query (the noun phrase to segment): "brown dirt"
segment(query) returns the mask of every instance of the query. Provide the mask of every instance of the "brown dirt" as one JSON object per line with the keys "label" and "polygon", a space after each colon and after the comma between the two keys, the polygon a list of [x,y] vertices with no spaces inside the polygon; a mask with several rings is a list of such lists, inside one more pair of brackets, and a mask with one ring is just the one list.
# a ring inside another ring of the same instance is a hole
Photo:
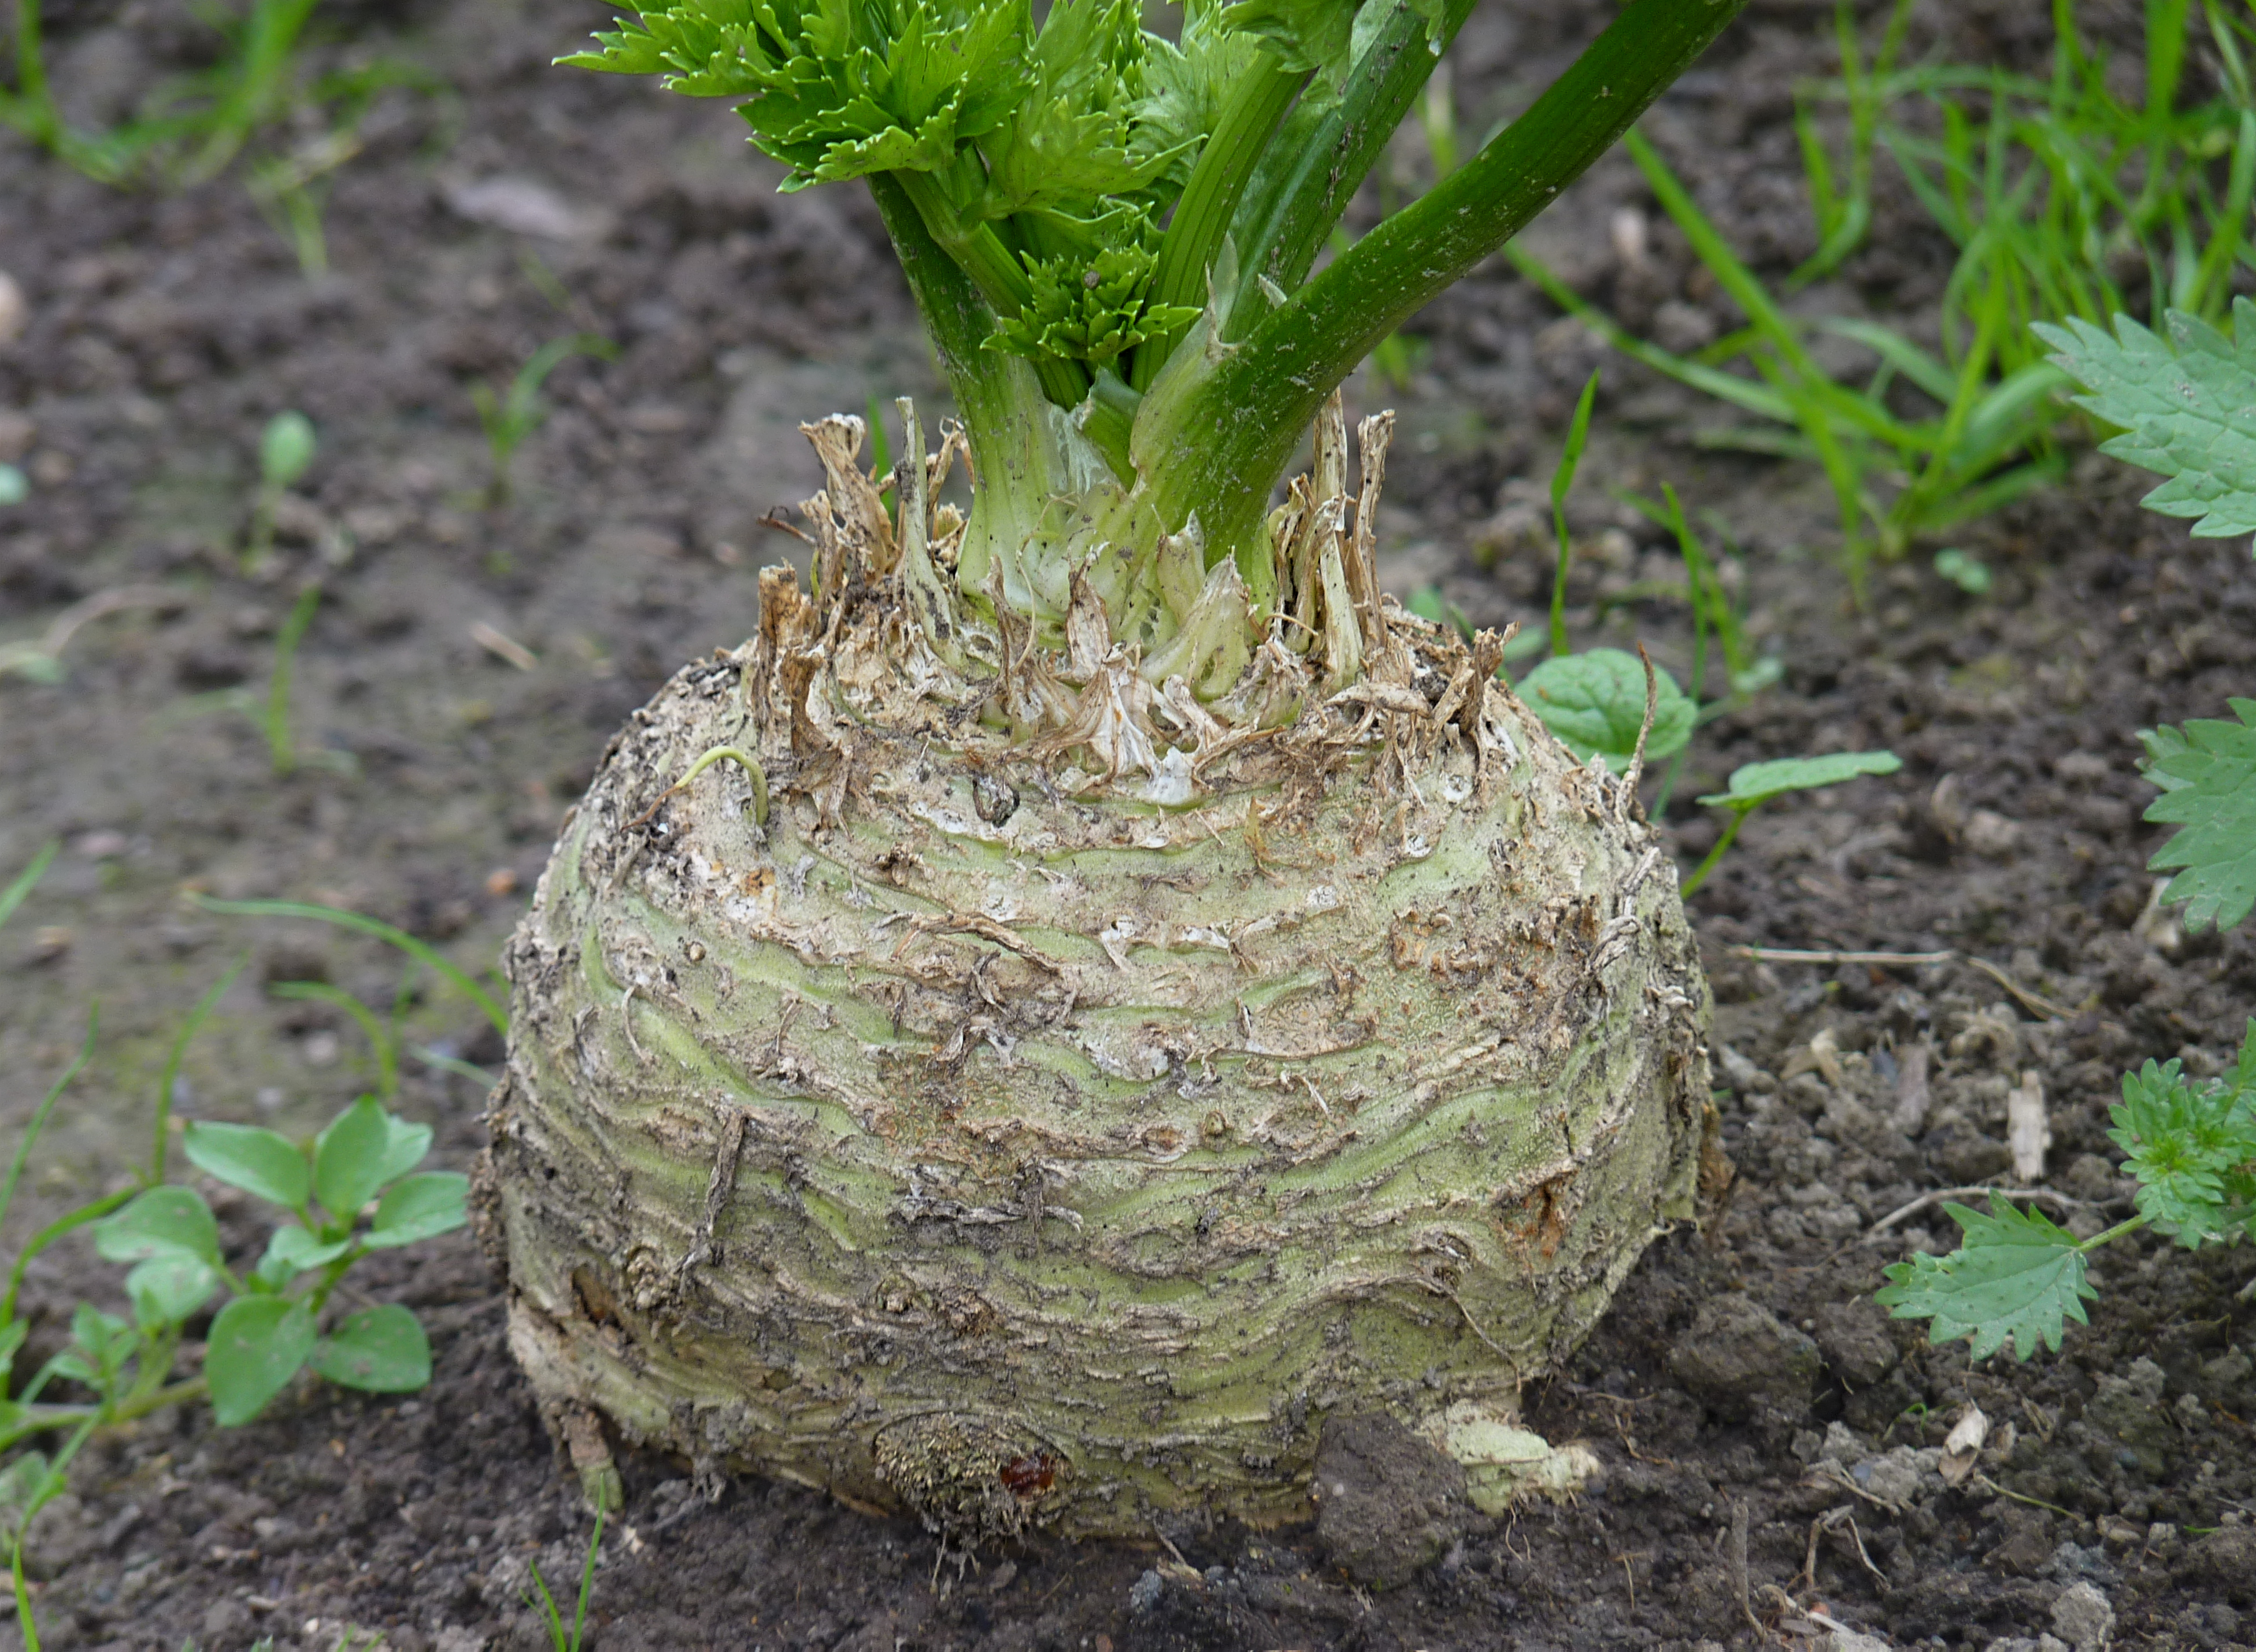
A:
{"label": "brown dirt", "polygon": [[[1607,1472],[1576,1504],[1488,1521],[1385,1450],[1338,1451],[1417,1510],[1398,1524],[1439,1557],[1384,1592],[1343,1572],[1373,1530],[1171,1528],[1146,1544],[1026,1543],[958,1577],[925,1535],[783,1486],[739,1481],[710,1504],[672,1464],[629,1462],[627,1515],[605,1538],[594,1600],[601,1648],[1436,1648],[1745,1644],[1780,1620],[1774,1590],[1907,1646],[2038,1636],[2076,1584],[2108,1598],[2118,1645],[2217,1647],[2256,1639],[2255,1310],[2234,1297],[2248,1261],[2134,1240],[2100,1259],[2103,1298],[2060,1355],[1978,1366],[1881,1318],[1865,1297],[1904,1244],[1948,1240],[1931,1208],[1878,1237],[1869,1225],[1917,1195],[2000,1170],[2005,1087],[2034,1071],[2052,1107],[2050,1183],[2094,1222],[2125,1197],[2102,1131],[2118,1073],[2149,1055],[2212,1068],[2256,1006],[2256,931],[2188,939],[2150,918],[2135,730],[2219,710],[2256,678],[2256,564],[2135,510],[2140,479],[2087,458],[2066,486],[1966,533],[2000,577],[1976,604],[1913,564],[1882,573],[1861,615],[1823,558],[1830,504],[1801,474],[1702,453],[1688,437],[1714,410],[1613,362],[1586,477],[1646,491],[1671,479],[1733,525],[1783,683],[1702,730],[1667,814],[1688,865],[1716,829],[1691,799],[1752,759],[1889,745],[1906,771],[1766,811],[1693,907],[1718,995],[1724,1145],[1739,1170],[1727,1219],[1658,1241],[1568,1377],[1529,1395],[1535,1426],[1592,1444]],[[27,415],[32,500],[0,514],[0,625],[25,637],[86,594],[161,581],[185,603],[98,619],[71,645],[60,684],[0,681],[0,869],[59,835],[65,856],[0,940],[0,1117],[18,1130],[102,999],[102,1051],[38,1160],[8,1238],[122,1174],[171,1027],[239,950],[255,958],[188,1063],[183,1111],[312,1129],[365,1082],[349,1027],[262,985],[322,975],[382,1006],[399,982],[392,957],[324,929],[212,918],[180,893],[321,898],[391,919],[476,964],[492,958],[608,733],[681,661],[751,632],[754,565],[794,547],[758,520],[814,484],[796,420],[934,384],[872,214],[847,191],[778,197],[721,110],[544,67],[586,25],[493,7],[341,12],[354,36],[326,50],[412,55],[451,89],[389,95],[328,206],[332,275],[309,283],[236,180],[163,199],[102,190],[0,139],[0,261],[30,300],[25,337],[0,349],[0,413]],[[402,1403],[304,1386],[242,1430],[188,1408],[96,1444],[38,1534],[39,1610],[49,1648],[332,1648],[356,1624],[401,1652],[543,1645],[520,1601],[529,1567],[575,1578],[587,1528],[501,1341],[499,1298],[466,1236],[374,1268],[366,1290],[423,1310],[439,1352],[433,1388]],[[1479,623],[1534,618],[1547,575],[1536,549],[1477,564],[1542,477],[1592,348],[1519,282],[1486,273],[1421,319],[1431,354],[1405,391],[1358,381],[1350,399],[1404,410],[1387,526],[1398,589],[1435,580]],[[1653,129],[1729,230],[1774,275],[1808,247],[1787,94],[1826,60],[1826,7],[1759,4],[1653,117]],[[271,632],[320,554],[295,540],[267,581],[234,571],[258,426],[293,405],[321,427],[323,455],[300,491],[353,536],[300,660],[296,736],[322,757],[279,779],[230,687],[262,695]],[[1641,199],[1620,160],[1602,166],[1538,232],[1577,285],[1632,316],[1673,301],[1728,322],[1665,224],[1636,268],[1614,251],[1609,215]],[[485,462],[466,388],[582,325],[617,339],[619,359],[564,365],[506,511],[481,507]],[[1467,109],[1508,110],[1571,49],[1583,8],[1549,3],[1481,14],[1463,47]],[[1660,542],[1586,481],[1576,526],[1624,533],[1574,586],[1578,640],[1647,637],[1681,667],[1687,639],[1661,606],[1597,607]],[[177,25],[92,4],[53,8],[61,83],[130,85],[190,38]],[[1932,301],[1946,250],[1893,199],[1874,244],[1831,293],[1891,315]],[[469,221],[462,187],[502,176],[600,189],[607,220],[560,241]],[[1741,945],[1978,955],[2071,1014],[2042,1020],[1971,964],[1813,969],[1738,957]],[[1958,1491],[1888,1453],[1933,1447],[1970,1400],[2017,1439]],[[418,1068],[405,1097],[459,1167],[481,1144],[476,1084]],[[115,1274],[67,1245],[32,1273],[35,1351]],[[1953,8],[1953,48],[2029,63],[2046,49],[2041,7]],[[499,1052],[458,1000],[425,990],[409,1010],[415,1039],[490,1064]],[[470,638],[481,621],[532,651],[521,672]],[[1906,1128],[1907,1070],[1929,1046],[1925,1117]],[[2135,39],[2136,7],[2090,6],[2111,38]],[[222,1206],[229,1242],[251,1244],[250,1211]]]}

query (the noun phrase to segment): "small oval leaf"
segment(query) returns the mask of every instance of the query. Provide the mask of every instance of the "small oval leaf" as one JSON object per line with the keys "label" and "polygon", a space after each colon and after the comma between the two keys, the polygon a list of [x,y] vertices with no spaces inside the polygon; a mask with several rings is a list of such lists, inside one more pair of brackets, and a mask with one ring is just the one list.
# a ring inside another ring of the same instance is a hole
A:
{"label": "small oval leaf", "polygon": [[1744,766],[1733,772],[1727,792],[1700,797],[1702,804],[1746,809],[1787,793],[1833,786],[1860,776],[1888,774],[1900,770],[1901,762],[1892,751],[1875,751],[1780,759]]}
{"label": "small oval leaf", "polygon": [[429,1384],[432,1359],[427,1335],[413,1312],[400,1305],[386,1304],[351,1315],[314,1348],[310,1363],[320,1374],[342,1386],[370,1392],[392,1393],[418,1390]]}
{"label": "small oval leaf", "polygon": [[317,1339],[314,1317],[303,1304],[270,1296],[237,1297],[222,1309],[213,1322],[206,1351],[205,1374],[216,1422],[226,1427],[250,1422],[304,1365]]}
{"label": "small oval leaf", "polygon": [[451,1231],[467,1223],[468,1178],[459,1173],[431,1172],[406,1177],[384,1196],[363,1243],[370,1249],[396,1247]]}
{"label": "small oval leaf", "polygon": [[169,1254],[210,1262],[218,1260],[216,1223],[202,1198],[189,1188],[162,1185],[142,1193],[113,1217],[93,1225],[97,1253],[105,1260],[120,1262],[137,1261]]}
{"label": "small oval leaf", "polygon": [[184,1149],[191,1162],[219,1180],[290,1209],[301,1208],[307,1201],[312,1183],[305,1155],[292,1141],[275,1132],[257,1126],[199,1122],[188,1125],[184,1135]]}

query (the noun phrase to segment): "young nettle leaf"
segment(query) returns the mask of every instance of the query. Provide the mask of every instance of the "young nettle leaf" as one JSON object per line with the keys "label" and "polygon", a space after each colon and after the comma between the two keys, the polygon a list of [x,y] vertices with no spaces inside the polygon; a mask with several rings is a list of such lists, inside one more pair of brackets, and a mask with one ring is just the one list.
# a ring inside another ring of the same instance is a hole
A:
{"label": "young nettle leaf", "polygon": [[222,1426],[236,1426],[252,1420],[303,1366],[317,1339],[314,1314],[304,1303],[262,1295],[239,1297],[229,1303],[215,1317],[207,1345],[204,1373],[216,1421]]}
{"label": "young nettle leaf", "polygon": [[369,1249],[392,1248],[455,1230],[467,1223],[468,1178],[458,1173],[434,1172],[410,1175],[385,1193],[363,1244]]}
{"label": "young nettle leaf", "polygon": [[2034,330],[2059,352],[2052,359],[2090,390],[2077,404],[2126,432],[2103,443],[2101,451],[2169,477],[2141,503],[2167,516],[2198,518],[2191,532],[2204,538],[2256,533],[2256,305],[2243,296],[2234,300],[2235,337],[2231,340],[2196,316],[2172,310],[2167,316],[2168,343],[2127,315],[2115,317],[2115,336],[2080,318],[2061,327],[2035,323]]}
{"label": "young nettle leaf", "polygon": [[2040,1342],[2055,1352],[2060,1347],[2065,1317],[2089,1324],[2081,1299],[2096,1299],[2097,1292],[2086,1283],[2086,1258],[2079,1241],[2031,1207],[2025,1211],[1993,1196],[1989,1215],[1957,1204],[1942,1207],[1963,1231],[1963,1247],[1942,1258],[1922,1253],[1884,1270],[1891,1281],[1875,1298],[1898,1318],[1929,1318],[1931,1339],[1940,1342],[1965,1338],[1973,1359],[1986,1359],[2010,1340],[2015,1359],[2027,1359]]}
{"label": "young nettle leaf", "polygon": [[107,1260],[123,1262],[173,1255],[208,1264],[219,1260],[216,1222],[202,1198],[190,1189],[162,1185],[142,1193],[116,1215],[94,1225],[92,1231],[98,1254]]}
{"label": "young nettle leaf", "polygon": [[350,1316],[315,1345],[309,1359],[314,1371],[338,1385],[369,1392],[394,1393],[417,1391],[428,1384],[431,1374],[431,1355],[427,1338],[415,1314],[403,1306],[387,1303]]}
{"label": "young nettle leaf", "polygon": [[[1519,684],[1519,697],[1581,761],[1600,753],[1615,773],[1626,772],[1635,752],[1646,707],[1646,667],[1637,656],[1618,649],[1598,648],[1543,660]],[[1669,756],[1688,743],[1696,710],[1667,673],[1655,668],[1655,715],[1644,749],[1648,762]]]}
{"label": "young nettle leaf", "polygon": [[306,1156],[289,1139],[263,1127],[197,1121],[186,1126],[182,1147],[191,1162],[216,1179],[291,1210],[305,1206],[313,1183]]}
{"label": "young nettle leaf", "polygon": [[[2256,908],[2256,699],[2234,698],[2228,702],[2239,721],[2195,718],[2178,730],[2165,726],[2140,735],[2150,756],[2146,776],[2162,791],[2144,813],[2147,821],[2183,826],[2148,863],[2151,871],[2180,869],[2164,891],[2164,900],[2186,903],[2185,923],[2191,929],[2232,927]],[[2256,346],[2256,326],[2250,327],[2252,346]]]}
{"label": "young nettle leaf", "polygon": [[2158,1065],[2151,1060],[2123,1079],[2123,1101],[2110,1111],[2115,1126],[2109,1133],[2139,1183],[2136,1207],[2154,1226],[2191,1249],[2211,1239],[2228,1239],[2256,1219],[2250,1200],[2252,1167],[2256,1167],[2256,1092],[2240,1084],[2237,1068],[2231,1082],[2188,1083],[2180,1061]]}

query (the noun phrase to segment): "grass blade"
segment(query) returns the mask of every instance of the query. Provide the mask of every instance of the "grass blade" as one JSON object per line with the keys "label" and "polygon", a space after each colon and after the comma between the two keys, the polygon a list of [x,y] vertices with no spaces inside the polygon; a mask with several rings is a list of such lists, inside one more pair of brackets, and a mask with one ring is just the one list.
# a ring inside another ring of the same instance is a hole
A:
{"label": "grass blade", "polygon": [[39,883],[59,851],[59,840],[50,840],[34,856],[32,861],[0,894],[0,926],[4,926],[9,918]]}
{"label": "grass blade", "polygon": [[473,1001],[498,1032],[507,1034],[508,1013],[480,982],[424,942],[391,925],[359,913],[312,903],[272,900],[223,900],[199,894],[192,898],[201,908],[224,915],[297,918],[322,921],[383,941],[434,970]]}

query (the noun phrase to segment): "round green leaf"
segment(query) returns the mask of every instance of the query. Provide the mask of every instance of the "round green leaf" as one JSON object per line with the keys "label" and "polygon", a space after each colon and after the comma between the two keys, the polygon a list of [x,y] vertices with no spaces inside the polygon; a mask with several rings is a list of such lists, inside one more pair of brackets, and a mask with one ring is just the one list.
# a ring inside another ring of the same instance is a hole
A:
{"label": "round green leaf", "polygon": [[319,1373],[339,1385],[370,1392],[391,1393],[418,1390],[428,1385],[432,1371],[428,1339],[414,1313],[398,1304],[386,1304],[351,1315],[314,1348],[310,1363]]}
{"label": "round green leaf", "polygon": [[307,1201],[312,1183],[304,1154],[293,1143],[276,1132],[255,1126],[199,1122],[188,1125],[184,1135],[184,1149],[190,1161],[215,1178],[290,1209],[301,1208]]}
{"label": "round green leaf", "polygon": [[[363,1096],[337,1117],[316,1140],[313,1188],[321,1203],[334,1217],[350,1218],[387,1182],[419,1161],[430,1133],[423,1129],[419,1144],[412,1137],[417,1127],[405,1126],[392,1119],[373,1096]],[[412,1146],[415,1154],[397,1169],[393,1168]],[[409,1135],[395,1134],[395,1125]]]}
{"label": "round green leaf", "polygon": [[[1618,649],[1599,648],[1544,660],[1523,679],[1518,691],[1522,701],[1579,759],[1586,763],[1593,753],[1602,754],[1610,769],[1625,773],[1634,754],[1646,707],[1646,668],[1637,656]],[[1648,762],[1672,755],[1688,742],[1696,710],[1667,672],[1655,668],[1655,717],[1644,749]]]}
{"label": "round green leaf", "polygon": [[364,1244],[370,1249],[397,1247],[454,1230],[467,1223],[468,1177],[458,1173],[434,1172],[408,1176],[384,1197]]}
{"label": "round green leaf", "polygon": [[1859,776],[1893,773],[1901,767],[1900,760],[1892,752],[1878,751],[1774,760],[1744,766],[1732,773],[1728,792],[1700,797],[1700,803],[1745,810],[1787,793],[1835,785]]}
{"label": "round green leaf", "polygon": [[142,1193],[113,1217],[95,1225],[93,1231],[98,1253],[106,1260],[126,1262],[171,1255],[212,1263],[219,1260],[215,1221],[201,1197],[190,1189],[162,1185]]}
{"label": "round green leaf", "polygon": [[222,1426],[236,1426],[251,1421],[305,1363],[317,1339],[313,1316],[303,1304],[270,1296],[246,1296],[230,1301],[214,1319],[206,1353],[205,1373],[215,1417]]}
{"label": "round green leaf", "polygon": [[196,1257],[176,1252],[153,1256],[132,1268],[124,1283],[138,1324],[146,1331],[180,1324],[203,1306],[220,1281],[212,1267]]}
{"label": "round green leaf", "polygon": [[263,431],[260,452],[262,478],[270,487],[287,488],[300,477],[312,462],[318,447],[314,428],[306,416],[293,410],[274,415]]}

